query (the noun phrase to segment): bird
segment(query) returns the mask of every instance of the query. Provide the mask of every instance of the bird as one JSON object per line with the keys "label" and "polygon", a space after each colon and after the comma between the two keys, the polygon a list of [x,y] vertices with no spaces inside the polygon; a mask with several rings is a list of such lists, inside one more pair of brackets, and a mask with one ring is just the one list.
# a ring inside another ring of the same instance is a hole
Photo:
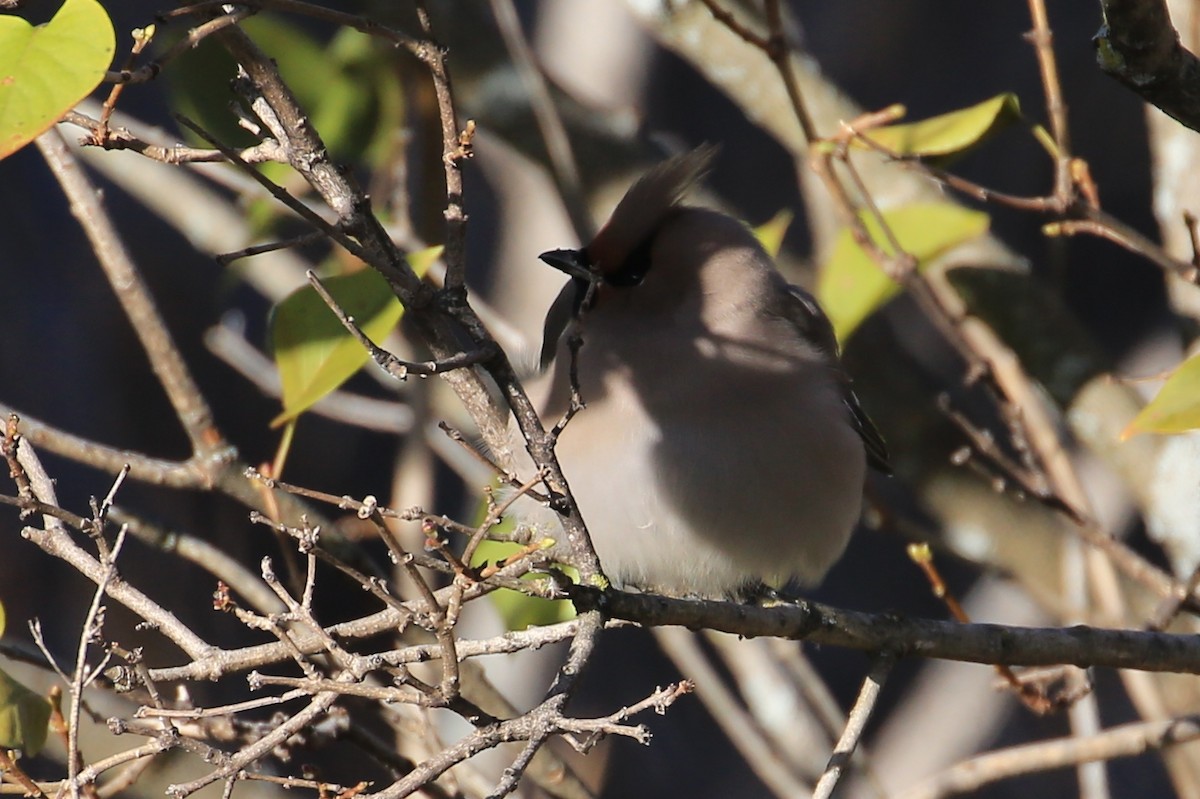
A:
{"label": "bird", "polygon": [[[547,313],[538,377],[529,393],[547,425],[565,417],[575,395],[584,406],[560,430],[555,452],[606,576],[614,586],[675,596],[718,599],[745,598],[797,581],[804,586],[817,584],[843,552],[860,515],[867,467],[889,472],[885,441],[863,410],[841,365],[833,327],[811,294],[787,282],[749,228],[724,212],[685,204],[685,196],[709,170],[717,148],[705,145],[654,166],[632,185],[595,237],[580,249],[553,249],[538,257],[570,277]],[[539,526],[554,524],[554,511],[544,505],[523,514],[523,521]]]}

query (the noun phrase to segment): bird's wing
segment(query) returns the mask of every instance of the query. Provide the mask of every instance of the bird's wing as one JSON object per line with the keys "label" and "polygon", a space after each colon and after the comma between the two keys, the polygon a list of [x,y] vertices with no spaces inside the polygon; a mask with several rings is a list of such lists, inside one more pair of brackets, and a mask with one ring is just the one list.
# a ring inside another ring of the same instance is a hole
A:
{"label": "bird's wing", "polygon": [[[802,334],[835,363],[839,360],[838,344],[832,325],[812,295],[798,286],[787,286],[792,300],[788,305],[788,318],[800,330]],[[852,388],[849,376],[842,373],[843,401],[849,412],[852,425],[864,443],[869,465],[884,474],[892,474],[887,447],[881,435],[862,407]]]}

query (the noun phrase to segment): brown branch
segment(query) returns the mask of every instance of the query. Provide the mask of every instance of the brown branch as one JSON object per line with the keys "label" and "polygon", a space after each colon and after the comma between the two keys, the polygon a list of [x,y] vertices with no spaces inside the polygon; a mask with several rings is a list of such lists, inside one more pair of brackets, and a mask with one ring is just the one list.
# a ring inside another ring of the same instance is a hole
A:
{"label": "brown branch", "polygon": [[[150,673],[153,679],[160,682],[190,679],[213,679],[225,675],[249,670],[289,659],[295,650],[307,655],[322,651],[327,636],[296,629],[292,635],[293,649],[279,642],[274,642],[227,650],[210,647],[208,651],[186,664],[152,669]],[[404,628],[421,610],[420,603],[404,603],[398,608],[387,608],[364,617],[325,627],[325,634],[336,640],[362,639]],[[529,567],[527,561],[505,565],[492,579],[516,578],[527,572]],[[495,585],[477,584],[468,589],[464,596],[469,600],[492,591]],[[443,588],[435,593],[439,603],[444,603],[449,597],[452,588]],[[523,586],[527,592],[536,590],[538,583],[528,582]],[[563,598],[548,594],[542,598]]]}
{"label": "brown branch", "polygon": [[[104,80],[122,85],[132,83],[144,83],[157,78],[165,65],[197,46],[206,38],[225,28],[229,27],[252,15],[253,11],[248,8],[242,8],[221,14],[190,30],[155,60],[135,70],[127,67],[118,71],[109,71]],[[103,138],[95,143],[104,145]],[[213,8],[218,8],[222,4],[214,4]]]}
{"label": "brown branch", "polygon": [[[369,17],[344,12],[300,0],[248,0],[239,4],[250,8],[270,10],[301,15],[336,25],[350,27],[372,36],[378,37],[403,48],[416,55],[421,45],[419,41],[397,30],[384,25]],[[168,19],[181,15],[212,11],[226,6],[226,0],[209,0],[209,2],[200,2],[163,13],[161,18]]]}
{"label": "brown branch", "polygon": [[465,286],[466,254],[465,250],[466,216],[463,205],[462,163],[472,156],[473,121],[469,121],[465,129],[460,128],[455,107],[450,74],[446,64],[445,52],[434,35],[428,10],[424,0],[418,0],[415,4],[419,24],[426,40],[417,52],[417,56],[430,71],[437,103],[442,136],[442,159],[445,181],[446,206],[443,212],[445,223],[445,240],[446,286],[455,290]]}
{"label": "brown branch", "polygon": [[513,0],[491,0],[492,12],[510,57],[528,95],[531,108],[545,146],[554,180],[577,237],[582,242],[590,241],[595,233],[595,226],[585,202],[581,176],[571,143],[542,71],[536,61],[522,30]]}
{"label": "brown branch", "polygon": [[288,191],[271,180],[242,159],[240,154],[234,149],[223,144],[207,131],[194,122],[182,116],[176,116],[179,122],[215,147],[227,161],[233,164],[258,183],[277,200],[315,228],[331,241],[335,242],[357,258],[366,260],[366,254],[360,244],[337,226],[328,222],[306,205],[291,195]]}
{"label": "brown branch", "polygon": [[1196,567],[1185,584],[1179,584],[1179,589],[1164,597],[1154,611],[1147,623],[1147,629],[1159,631],[1165,630],[1182,610],[1186,604],[1194,604],[1194,593],[1200,585],[1200,567]]}
{"label": "brown branch", "polygon": [[658,646],[672,661],[678,670],[696,684],[696,694],[731,744],[762,783],[779,799],[809,795],[812,787],[804,783],[793,762],[783,756],[767,737],[754,715],[737,697],[720,672],[706,655],[697,638],[691,631],[672,627],[664,627],[653,630]]}
{"label": "brown branch", "polygon": [[[451,768],[478,753],[494,747],[501,743],[526,742],[547,736],[558,730],[563,719],[561,712],[570,691],[590,656],[595,643],[595,637],[602,625],[597,613],[582,619],[566,662],[544,700],[539,706],[517,718],[488,724],[447,747],[386,788],[372,795],[373,799],[398,799],[410,795]],[[514,785],[523,769],[510,769],[502,783],[507,781],[510,774]],[[491,795],[502,796],[498,789]]]}
{"label": "brown branch", "polygon": [[[98,145],[107,150],[126,150],[140,154],[152,160],[168,164],[224,162],[228,159],[219,149],[201,149],[182,145],[168,146],[156,145],[145,141],[124,128],[104,128],[103,123],[77,111],[68,111],[60,121],[75,125],[89,131],[91,138],[85,139],[84,144]],[[240,159],[248,163],[282,162],[286,160],[277,141],[267,140],[256,145],[236,151]]]}
{"label": "brown branch", "polygon": [[70,152],[56,128],[36,138],[38,148],[69,200],[71,212],[85,232],[103,271],[136,333],[149,361],[197,455],[213,456],[230,449],[213,423],[212,414],[173,341],[147,287],[103,207],[101,196]]}
{"label": "brown branch", "polygon": [[1067,121],[1067,111],[1053,49],[1053,37],[1049,24],[1044,0],[1027,0],[1034,28],[1026,37],[1034,45],[1055,147],[1055,179],[1053,195],[1057,212],[1062,213],[1075,204],[1076,182],[1072,173],[1071,146]]}
{"label": "brown branch", "polygon": [[[68,742],[67,751],[68,781],[73,785],[79,785],[78,776],[83,763],[79,745],[80,725],[84,699],[82,694],[96,675],[88,672],[87,658],[89,646],[103,639],[104,609],[102,602],[108,587],[117,577],[116,561],[125,541],[125,530],[120,530],[110,550],[106,545],[100,546],[102,572],[80,630],[80,637],[77,647],[76,660],[70,684],[71,702],[67,719]],[[97,541],[102,541],[102,526],[94,534]]]}
{"label": "brown branch", "polygon": [[806,107],[793,69],[791,48],[786,38],[780,0],[765,0],[765,14],[768,30],[765,37],[739,21],[735,15],[720,5],[718,0],[700,0],[715,20],[768,57],[777,70],[806,143],[811,144],[819,138],[815,125]]}
{"label": "brown branch", "polygon": [[[968,383],[983,382],[1000,407],[1015,441],[1024,444],[1023,472],[1046,482],[1049,491],[1037,490],[1032,495],[1055,510],[1074,509],[1068,514],[1076,523],[1072,529],[1088,543],[1111,555],[1119,570],[1163,596],[1181,591],[1179,582],[1106,533],[1087,512],[1087,504],[1055,428],[1029,378],[1014,355],[983,322],[966,317],[960,297],[942,281],[935,282],[913,268],[912,258],[899,251],[891,254],[873,240],[856,211],[856,205],[834,171],[834,159],[844,158],[850,137],[869,141],[858,133],[858,120],[845,126],[838,151],[815,154],[811,164],[827,185],[843,223],[863,250],[890,277],[905,288],[945,338],[966,361]],[[1076,209],[1089,218],[1109,220],[1099,209],[1084,205]],[[848,161],[844,166],[857,182],[857,173]],[[858,181],[860,191],[869,198],[866,188]],[[876,220],[887,230],[879,216]],[[1156,251],[1152,244],[1146,251]]]}
{"label": "brown branch", "polygon": [[13,414],[19,415],[22,436],[37,447],[105,472],[115,473],[128,464],[132,478],[152,484],[181,488],[197,488],[205,486],[209,481],[205,467],[212,462],[193,458],[183,461],[172,461],[150,457],[140,453],[109,446],[59,430],[8,406],[0,402],[0,415],[7,417]]}
{"label": "brown branch", "polygon": [[411,375],[425,377],[474,366],[492,359],[497,351],[495,342],[485,342],[480,348],[466,352],[458,352],[442,360],[418,362],[405,361],[375,344],[358,326],[355,321],[335,300],[315,273],[310,270],[306,274],[308,281],[345,328],[368,352],[377,365],[394,378],[403,382]]}
{"label": "brown branch", "polygon": [[9,755],[5,748],[0,747],[0,773],[10,776],[15,783],[23,790],[26,796],[35,799],[47,799],[46,793]]}
{"label": "brown branch", "polygon": [[[348,231],[361,245],[361,257],[383,274],[408,310],[408,318],[437,361],[461,352],[461,335],[464,330],[477,348],[495,347],[494,339],[467,303],[460,272],[464,269],[462,191],[460,162],[470,154],[470,126],[459,135],[448,73],[442,51],[429,41],[420,43],[416,53],[433,74],[443,134],[443,151],[447,185],[445,260],[447,267],[447,288],[439,292],[416,277],[372,213],[369,200],[328,158],[328,151],[274,65],[236,26],[219,31],[216,36],[244,69],[261,102],[273,118],[272,127],[288,155],[289,162],[313,186],[338,217],[338,229]],[[588,583],[601,578],[600,566],[555,457],[551,438],[547,435],[504,353],[496,347],[492,358],[483,364],[515,417],[536,466],[546,469],[547,481],[566,533],[563,548]],[[476,423],[487,445],[505,461],[509,458],[511,437],[506,417],[475,366],[442,373]],[[431,34],[429,16],[419,4],[418,11],[423,30]]]}
{"label": "brown branch", "polygon": [[1106,629],[1079,625],[1067,628],[1030,628],[991,624],[969,624],[845,610],[810,602],[776,607],[754,607],[732,603],[679,599],[575,586],[570,594],[579,609],[602,608],[607,617],[627,620],[648,626],[668,625],[719,630],[748,637],[767,636],[793,639],[872,652],[894,652],[897,657],[912,656],[991,664],[1039,666],[1061,664],[1200,674],[1200,636]]}
{"label": "brown branch", "polygon": [[819,134],[803,100],[798,81],[793,69],[791,49],[785,34],[780,0],[766,0],[765,9],[769,30],[769,37],[766,53],[775,65],[786,91],[795,116],[801,128],[806,142],[810,145],[819,139]]}
{"label": "brown branch", "polygon": [[1114,727],[1090,737],[1069,737],[1016,746],[991,752],[962,762],[898,795],[896,799],[933,799],[973,793],[984,786],[1002,779],[1088,763],[1140,755],[1150,750],[1162,749],[1200,738],[1200,716],[1193,715],[1162,721],[1133,723]]}
{"label": "brown branch", "polygon": [[1098,210],[1092,209],[1083,219],[1067,220],[1046,225],[1043,229],[1047,236],[1087,234],[1103,238],[1152,262],[1166,273],[1175,275],[1187,283],[1200,284],[1200,268],[1193,264],[1173,258],[1162,248],[1128,225]]}
{"label": "brown branch", "polygon": [[[211,654],[213,648],[168,611],[124,580],[112,581],[109,569],[73,542],[66,529],[55,519],[44,528],[26,527],[21,534],[50,555],[64,561],[93,581],[98,586],[105,586],[104,593],[127,607],[159,631],[193,659],[203,658]],[[27,473],[38,500],[57,505],[53,492],[53,484],[31,447],[22,445],[17,454],[22,467]]]}
{"label": "brown branch", "polygon": [[168,795],[177,799],[181,799],[216,781],[236,777],[241,770],[269,753],[299,731],[314,723],[330,709],[339,696],[335,693],[321,693],[314,696],[305,708],[291,715],[256,741],[243,747],[210,773],[186,783],[169,785],[165,790]]}
{"label": "brown branch", "polygon": [[894,664],[894,658],[887,654],[877,656],[870,672],[864,681],[854,705],[850,712],[844,729],[831,755],[827,766],[813,791],[813,799],[830,799],[841,776],[846,770],[864,732],[866,724],[874,709],[883,686]]}

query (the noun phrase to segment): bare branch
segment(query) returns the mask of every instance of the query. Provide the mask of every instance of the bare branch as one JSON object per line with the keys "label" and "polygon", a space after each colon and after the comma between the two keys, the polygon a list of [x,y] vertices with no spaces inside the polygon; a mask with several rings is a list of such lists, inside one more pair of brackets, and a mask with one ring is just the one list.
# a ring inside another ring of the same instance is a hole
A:
{"label": "bare branch", "polygon": [[712,629],[747,636],[774,636],[869,651],[992,664],[1037,666],[1067,663],[1085,668],[1096,666],[1200,674],[1200,637],[1128,630],[1111,630],[1079,625],[1067,628],[1029,628],[990,624],[966,624],[844,610],[810,602],[771,607],[754,607],[733,603],[679,599],[575,586],[570,594],[579,609],[601,608],[608,616],[651,626],[668,625]]}
{"label": "bare branch", "polygon": [[1070,737],[1001,749],[963,762],[898,795],[896,799],[934,799],[971,793],[988,784],[1011,777],[1081,764],[1139,755],[1149,750],[1160,749],[1200,739],[1200,717],[1192,715],[1169,720],[1129,724],[1115,727],[1091,737]]}
{"label": "bare branch", "polygon": [[410,374],[425,377],[474,366],[492,359],[498,351],[494,342],[486,342],[476,350],[469,352],[460,352],[438,361],[413,362],[403,360],[378,346],[359,328],[354,319],[346,313],[328,291],[317,275],[310,270],[306,275],[310,284],[346,329],[368,352],[377,365],[397,380],[404,381]]}
{"label": "bare branch", "polygon": [[54,129],[36,139],[37,146],[66,194],[73,214],[84,230],[111,286],[136,332],[153,369],[197,455],[211,457],[230,449],[213,423],[212,414],[181,356],[143,280],[104,210],[99,194],[66,146],[58,130]]}
{"label": "bare branch", "polygon": [[828,799],[832,796],[841,776],[847,769],[851,759],[865,730],[865,726],[873,711],[884,682],[889,674],[894,663],[894,659],[885,653],[877,657],[869,674],[865,680],[847,720],[844,730],[835,747],[826,770],[819,780],[813,793],[813,799]]}

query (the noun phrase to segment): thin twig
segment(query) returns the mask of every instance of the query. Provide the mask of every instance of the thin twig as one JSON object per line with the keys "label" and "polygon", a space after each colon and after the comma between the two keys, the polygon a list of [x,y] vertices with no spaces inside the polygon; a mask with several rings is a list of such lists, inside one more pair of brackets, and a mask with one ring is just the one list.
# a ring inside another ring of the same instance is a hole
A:
{"label": "thin twig", "polygon": [[130,83],[144,83],[157,78],[165,65],[196,47],[206,38],[228,27],[235,25],[254,13],[250,8],[233,9],[216,3],[214,7],[221,7],[224,13],[190,30],[162,54],[149,63],[135,70],[126,67],[118,71],[109,71],[104,80],[122,85]]}
{"label": "thin twig", "polygon": [[[443,421],[438,423],[438,427],[449,438],[462,446],[465,451],[481,463],[487,466],[490,472],[502,479],[507,485],[519,491],[523,488],[524,484],[517,476],[508,472],[478,449],[464,436],[462,432]],[[524,492],[539,502],[550,503],[550,497],[530,489]]]}
{"label": "thin twig", "polygon": [[[381,24],[371,17],[343,12],[332,8],[298,0],[248,0],[244,5],[254,8],[301,15],[340,26],[350,27],[366,34],[378,37],[401,47],[416,55],[421,45],[419,41],[395,29]],[[176,9],[160,14],[165,20],[184,14],[191,14],[223,8],[226,4],[225,0],[209,0],[209,2],[197,2],[180,9]]]}
{"label": "thin twig", "polygon": [[1123,248],[1152,262],[1165,272],[1176,276],[1188,283],[1200,284],[1200,268],[1190,263],[1173,258],[1157,245],[1131,227],[1100,211],[1094,209],[1085,219],[1065,220],[1044,225],[1043,231],[1047,236],[1087,234],[1103,238]]}
{"label": "thin twig", "polygon": [[1200,565],[1192,573],[1185,584],[1181,584],[1181,590],[1174,591],[1162,600],[1156,608],[1147,624],[1147,629],[1159,631],[1166,629],[1183,608],[1186,603],[1191,600],[1200,584]]}
{"label": "thin twig", "polygon": [[[214,258],[217,264],[224,267],[236,260],[295,247],[299,247],[324,241],[326,237],[322,231],[309,231],[286,240],[265,243],[246,247],[236,251],[217,254]],[[247,163],[252,163],[246,156],[246,152],[241,150],[240,155]],[[225,157],[215,150],[219,160],[224,161]]]}
{"label": "thin twig", "polygon": [[11,777],[24,791],[27,796],[36,799],[48,799],[42,787],[37,784],[19,765],[16,761],[11,758],[5,748],[0,747],[0,773]]}
{"label": "thin twig", "polygon": [[[335,390],[321,398],[308,412],[336,421],[376,432],[399,435],[412,431],[415,420],[413,408],[405,402],[374,398],[342,390]],[[265,395],[280,399],[282,391],[275,363],[256,348],[235,326],[222,322],[208,329],[204,336],[204,343],[212,353],[250,382]]]}
{"label": "thin twig", "polygon": [[243,747],[212,772],[186,783],[168,785],[166,793],[176,799],[181,799],[216,781],[234,777],[243,769],[281,745],[290,737],[315,722],[329,710],[340,695],[333,693],[320,693],[313,697],[307,706],[284,720],[255,742]]}
{"label": "thin twig", "polygon": [[895,799],[933,799],[974,793],[984,786],[1011,777],[1073,766],[1081,763],[1107,761],[1122,757],[1137,756],[1149,751],[1186,743],[1200,738],[1200,717],[1192,715],[1161,721],[1134,723],[1111,728],[1094,736],[1082,738],[1069,737],[1001,749],[961,762],[898,795]]}
{"label": "thin twig", "polygon": [[1053,36],[1049,24],[1044,0],[1027,0],[1034,29],[1026,36],[1034,45],[1046,101],[1046,108],[1056,149],[1054,196],[1059,201],[1058,213],[1064,213],[1075,202],[1075,184],[1071,169],[1071,145],[1067,120],[1067,112],[1053,49]]}
{"label": "thin twig", "polygon": [[67,754],[68,778],[72,797],[79,797],[78,777],[82,762],[79,747],[79,730],[83,701],[83,692],[89,682],[87,668],[87,652],[90,645],[103,640],[103,626],[104,610],[102,601],[109,584],[116,576],[116,560],[124,543],[126,531],[122,528],[118,533],[110,551],[105,553],[102,563],[103,571],[84,619],[71,684],[71,702],[68,719],[68,750]]}
{"label": "thin twig", "polygon": [[491,8],[507,50],[528,95],[532,111],[546,148],[555,182],[577,237],[582,242],[590,241],[595,233],[595,226],[585,204],[582,181],[571,143],[542,71],[536,62],[523,32],[512,0],[491,0]]}
{"label": "thin twig", "polygon": [[810,789],[794,771],[793,766],[775,750],[760,729],[755,719],[737,700],[717,670],[704,654],[692,632],[684,629],[664,628],[655,631],[655,637],[661,649],[673,662],[678,670],[695,683],[697,695],[708,711],[717,722],[727,738],[761,781],[779,799],[789,799],[809,794]]}
{"label": "thin twig", "polygon": [[194,454],[210,457],[230,449],[214,425],[211,411],[191,375],[145,283],[103,207],[101,196],[74,158],[58,130],[54,129],[36,138],[38,148],[69,200],[71,211],[85,232],[107,279],[132,325],[151,365],[192,445]]}
{"label": "thin twig", "polygon": [[[205,657],[213,648],[172,614],[124,580],[111,581],[107,576],[105,566],[73,542],[64,528],[56,521],[52,524],[48,522],[44,528],[25,527],[21,534],[48,554],[67,563],[98,585],[104,582],[107,595],[123,604],[178,646],[193,659]],[[54,504],[53,485],[32,448],[26,444],[17,452],[21,465],[28,474],[37,496]]]}
{"label": "thin twig", "polygon": [[405,361],[376,345],[336,301],[316,274],[311,270],[306,273],[308,281],[345,328],[369,353],[377,365],[397,380],[404,381],[412,374],[424,377],[470,367],[490,360],[495,354],[495,345],[487,341],[474,351],[460,352],[445,359],[420,362]]}
{"label": "thin twig", "polygon": [[850,712],[844,729],[830,757],[828,765],[814,789],[813,799],[830,799],[841,776],[847,769],[878,699],[879,695],[895,661],[890,655],[884,653],[876,656],[870,672],[864,681],[854,705]]}
{"label": "thin twig", "polygon": [[275,183],[241,158],[240,153],[223,143],[195,122],[181,115],[177,115],[177,120],[217,149],[226,159],[256,181],[273,197],[326,236],[330,240],[341,246],[349,253],[363,260],[367,260],[367,255],[360,244],[336,226],[328,222],[302,202],[293,197],[287,190]]}
{"label": "thin twig", "polygon": [[793,112],[802,130],[805,141],[811,145],[820,137],[804,102],[796,76],[793,69],[791,48],[785,33],[780,0],[765,0],[765,10],[769,31],[766,53],[771,59],[779,73],[792,107]]}

